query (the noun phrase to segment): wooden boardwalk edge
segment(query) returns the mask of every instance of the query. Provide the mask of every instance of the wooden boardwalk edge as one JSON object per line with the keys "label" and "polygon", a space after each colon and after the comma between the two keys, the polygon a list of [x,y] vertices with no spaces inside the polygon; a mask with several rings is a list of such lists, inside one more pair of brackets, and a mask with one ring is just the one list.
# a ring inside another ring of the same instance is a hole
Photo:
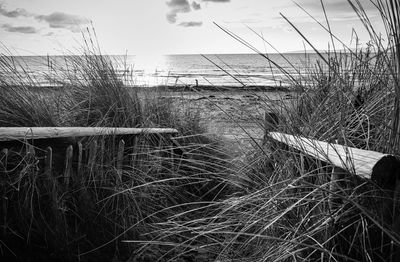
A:
{"label": "wooden boardwalk edge", "polygon": [[94,136],[111,135],[127,135],[150,134],[174,134],[179,132],[175,129],[169,128],[125,128],[103,127],[0,127],[0,141],[24,140],[31,139],[63,138],[68,137]]}
{"label": "wooden boardwalk edge", "polygon": [[320,141],[299,136],[295,136],[277,132],[269,132],[268,136],[279,142],[281,142],[319,160],[326,162],[355,174],[364,178],[371,179],[374,168],[381,159],[387,159],[389,155],[378,152],[359,149],[331,143]]}

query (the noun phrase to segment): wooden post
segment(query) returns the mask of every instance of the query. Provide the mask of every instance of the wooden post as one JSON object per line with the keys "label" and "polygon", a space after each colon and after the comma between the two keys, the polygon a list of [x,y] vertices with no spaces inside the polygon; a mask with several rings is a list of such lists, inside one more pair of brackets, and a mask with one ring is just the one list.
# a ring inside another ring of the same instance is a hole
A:
{"label": "wooden post", "polygon": [[277,114],[272,112],[269,112],[265,111],[264,116],[264,135],[262,144],[265,145],[267,140],[267,137],[270,131],[271,132],[276,131],[277,126],[279,123],[279,119]]}
{"label": "wooden post", "polygon": [[26,153],[27,155],[31,155],[34,156],[35,154],[35,150],[33,145],[27,142],[26,143]]}
{"label": "wooden post", "polygon": [[123,161],[124,155],[125,143],[123,139],[122,138],[119,142],[118,148],[117,161],[117,167],[118,182],[122,182],[122,171]]}
{"label": "wooden post", "polygon": [[97,149],[97,142],[98,141],[94,140],[90,143],[89,151],[88,164],[88,166],[91,174],[93,171],[94,167],[96,163]]}
{"label": "wooden post", "polygon": [[305,173],[305,165],[304,154],[300,153],[300,176],[303,176]]}
{"label": "wooden post", "polygon": [[77,175],[79,179],[81,178],[82,174],[82,165],[83,151],[83,147],[81,142],[80,141],[77,143],[78,149],[78,156],[77,171]]}
{"label": "wooden post", "polygon": [[100,141],[100,161],[99,166],[100,176],[103,181],[104,176],[103,178],[104,172],[104,164],[105,148],[105,140],[103,136]]}
{"label": "wooden post", "polygon": [[170,134],[168,138],[169,138],[170,155],[170,157],[171,165],[174,166],[174,145],[172,140],[175,136],[175,134]]}
{"label": "wooden post", "polygon": [[3,150],[1,151],[4,158],[4,171],[7,172],[7,166],[8,158],[9,150],[7,148],[3,148],[5,149],[1,149]]}
{"label": "wooden post", "polygon": [[400,161],[396,156],[387,155],[377,162],[373,168],[371,178],[371,180],[377,184],[383,191],[385,195],[384,199],[385,203],[383,203],[384,209],[385,207],[384,213],[387,213],[384,218],[386,221],[391,220],[391,223],[394,224],[398,223],[400,227],[399,210],[396,210],[394,203],[397,196],[399,192],[397,192],[400,188]]}
{"label": "wooden post", "polygon": [[53,154],[51,146],[46,148],[45,165],[45,172],[49,179],[51,180],[53,179],[52,175],[53,161]]}
{"label": "wooden post", "polygon": [[6,237],[7,229],[7,213],[8,207],[7,209],[8,203],[8,198],[6,196],[2,196],[2,206],[3,220],[3,224],[2,222],[3,228],[3,235],[4,239]]}
{"label": "wooden post", "polygon": [[163,157],[163,139],[164,139],[162,135],[160,134],[158,134],[159,141],[158,142],[158,146],[157,151],[158,149],[158,154],[156,154],[158,157],[158,159],[157,164],[158,162],[157,168],[157,172],[159,172],[161,170]]}
{"label": "wooden post", "polygon": [[[379,205],[378,210],[382,216],[383,222],[388,225],[392,226],[391,230],[397,237],[400,233],[400,213],[398,199],[400,188],[400,159],[391,155],[386,155],[374,165],[371,176],[371,180],[382,190],[382,194]],[[386,258],[386,261],[400,261],[400,247],[388,239],[386,239],[389,243],[381,243],[388,246],[390,244],[390,256]]]}
{"label": "wooden post", "polygon": [[136,164],[139,147],[139,143],[140,135],[135,135],[134,138],[133,148],[132,161],[132,166],[133,168]]}
{"label": "wooden post", "polygon": [[49,192],[51,200],[51,204],[55,218],[57,215],[57,179],[53,176],[52,172],[53,168],[53,151],[51,147],[47,147],[46,149],[45,162],[45,173],[49,182],[48,181],[49,188]]}
{"label": "wooden post", "polygon": [[328,203],[330,211],[332,214],[336,210],[340,201],[340,198],[336,196],[340,188],[339,184],[338,184],[343,174],[343,170],[337,167],[333,166],[332,171],[330,176],[329,193],[329,198]]}
{"label": "wooden post", "polygon": [[68,188],[71,176],[72,170],[73,151],[73,146],[71,145],[67,147],[65,155],[65,164],[64,177],[64,181],[66,188]]}

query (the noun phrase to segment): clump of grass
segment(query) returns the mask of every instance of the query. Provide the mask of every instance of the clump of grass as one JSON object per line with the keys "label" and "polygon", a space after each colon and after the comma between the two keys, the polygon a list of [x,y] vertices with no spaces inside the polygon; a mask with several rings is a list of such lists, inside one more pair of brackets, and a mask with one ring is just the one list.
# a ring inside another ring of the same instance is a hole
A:
{"label": "clump of grass", "polygon": [[[120,76],[112,63],[112,57],[102,55],[100,49],[95,47],[91,36],[89,34],[89,40],[84,39],[86,43],[90,40],[91,44],[86,44],[86,48],[82,51],[82,55],[78,56],[68,56],[65,60],[65,65],[60,65],[60,70],[56,70],[56,74],[52,73],[51,77],[57,82],[62,84],[70,97],[69,99],[75,103],[71,111],[76,125],[87,126],[135,127],[142,125],[142,113],[139,99],[137,95],[135,87],[130,87],[130,91],[124,84]],[[70,69],[66,71],[62,71],[63,66]]]}
{"label": "clump of grass", "polygon": [[[158,233],[161,240],[172,233],[185,236],[181,242],[174,244],[174,248],[182,250],[184,254],[192,252],[207,252],[220,261],[397,261],[400,241],[396,218],[399,212],[398,202],[392,193],[369,181],[350,175],[351,171],[334,169],[340,178],[336,181],[330,180],[334,168],[330,164],[321,162],[268,139],[261,151],[259,147],[246,171],[239,174],[251,178],[237,188],[237,195],[214,203],[214,211],[202,217],[188,221],[178,215],[162,226],[170,229]],[[279,123],[274,131],[302,136],[363,149],[398,154],[398,146],[393,143],[398,137],[397,87],[399,83],[398,74],[398,4],[394,1],[378,0],[376,4],[388,29],[386,46],[373,27],[358,0],[350,3],[370,30],[373,44],[365,49],[353,50],[345,46],[346,52],[333,51],[325,53],[315,50],[322,60],[312,71],[304,75],[288,77],[293,81],[292,85],[302,92],[289,103],[285,101],[267,110],[279,115]],[[300,29],[290,22],[300,34]],[[265,104],[273,105],[269,100]],[[237,39],[246,44],[243,39]],[[333,35],[328,26],[327,30]]]}
{"label": "clump of grass", "polygon": [[64,107],[62,98],[56,97],[56,94],[48,95],[42,90],[36,89],[35,80],[28,72],[28,68],[18,60],[9,54],[5,53],[0,55],[0,88],[1,92],[0,103],[0,126],[56,126],[61,125],[65,121],[59,116],[61,107]]}
{"label": "clump of grass", "polygon": [[[12,260],[30,259],[34,260],[89,261],[93,260],[108,261],[113,259],[126,260],[132,256],[140,260],[146,257],[159,257],[166,252],[162,246],[155,250],[141,250],[138,243],[154,240],[153,230],[175,214],[191,210],[194,204],[205,208],[211,200],[226,194],[224,175],[230,172],[231,165],[222,151],[218,140],[206,137],[197,117],[191,113],[174,110],[171,103],[159,104],[162,98],[141,99],[136,89],[125,87],[108,57],[92,46],[87,45],[82,56],[67,57],[64,65],[53,64],[51,77],[55,87],[42,89],[38,81],[33,80],[27,85],[24,73],[20,74],[20,81],[4,79],[1,86],[9,95],[0,97],[0,120],[3,126],[105,126],[128,127],[163,127],[176,128],[182,132],[174,141],[159,136],[119,137],[50,140],[44,141],[16,141],[3,146],[9,147],[8,153],[2,152],[0,158],[1,189],[0,195],[2,199],[1,242],[2,256]],[[83,164],[79,173],[76,171],[78,159],[74,159],[72,176],[67,185],[64,175],[65,148],[72,144],[74,152],[78,152],[78,141],[83,145]],[[47,145],[53,147],[54,166],[50,177],[43,167]],[[125,148],[122,165],[118,170],[118,142],[124,138]],[[12,71],[9,58],[4,55],[3,64]],[[29,147],[28,143],[33,145],[36,153],[25,153]],[[137,243],[125,243],[124,239],[133,240]],[[96,155],[91,155],[90,151],[96,149]],[[28,79],[28,70],[22,67]]]}

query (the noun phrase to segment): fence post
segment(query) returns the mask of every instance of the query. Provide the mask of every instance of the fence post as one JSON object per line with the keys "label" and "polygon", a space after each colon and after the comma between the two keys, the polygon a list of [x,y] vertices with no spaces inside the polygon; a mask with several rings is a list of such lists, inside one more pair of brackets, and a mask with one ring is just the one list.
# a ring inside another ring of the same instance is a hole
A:
{"label": "fence post", "polygon": [[7,166],[8,158],[9,150],[6,148],[2,149],[2,155],[4,155],[4,169],[6,173],[7,171]]}
{"label": "fence post", "polygon": [[398,209],[399,205],[396,201],[400,192],[400,160],[394,156],[388,155],[379,160],[373,168],[372,172],[371,179],[374,182],[382,189],[385,196],[383,199],[381,207],[382,209],[383,218],[385,222],[392,225],[393,230],[396,234],[400,234],[400,210]]}
{"label": "fence post", "polygon": [[31,143],[26,142],[26,155],[30,155],[34,156],[35,154],[35,150],[33,146],[34,145],[29,144]]}
{"label": "fence post", "polygon": [[51,146],[46,148],[45,165],[45,172],[49,179],[52,179],[52,168],[53,154]]}
{"label": "fence post", "polygon": [[69,181],[71,177],[72,168],[73,152],[73,146],[71,145],[67,147],[65,157],[65,165],[64,176],[64,180],[66,188],[68,188],[69,184]]}
{"label": "fence post", "polygon": [[173,138],[177,135],[175,134],[170,134],[168,138],[169,140],[170,146],[169,144],[170,148],[170,160],[172,164],[173,167],[174,165],[174,159],[175,161],[174,154],[174,145],[172,139],[173,141]]}
{"label": "fence post", "polygon": [[[5,238],[7,231],[7,222],[8,198],[7,198],[4,193],[1,197],[2,207],[3,221],[2,226],[3,224],[3,235]],[[0,160],[4,160],[2,161],[4,164],[4,172],[6,173],[8,172],[7,168],[8,156],[9,152],[7,148],[5,148],[1,150],[2,157]]]}
{"label": "fence post", "polygon": [[56,217],[57,211],[57,179],[53,176],[52,172],[53,168],[53,151],[51,147],[47,147],[46,149],[45,162],[45,173],[49,182],[49,189],[50,193],[51,203],[53,209],[53,213]]}
{"label": "fence post", "polygon": [[125,143],[123,139],[122,138],[119,142],[118,148],[117,159],[117,168],[118,182],[122,182],[122,171],[123,159],[124,155]]}
{"label": "fence post", "polygon": [[83,147],[81,142],[79,142],[77,143],[78,149],[78,157],[77,170],[77,174],[80,179],[82,175],[82,165],[83,151]]}
{"label": "fence post", "polygon": [[272,112],[269,112],[265,111],[264,114],[264,133],[263,140],[262,144],[265,145],[267,141],[268,133],[274,131],[276,131],[276,129],[279,123],[279,119],[277,114]]}
{"label": "fence post", "polygon": [[97,142],[98,141],[94,140],[90,143],[89,150],[88,164],[89,168],[91,174],[93,171],[96,160],[97,148]]}
{"label": "fence post", "polygon": [[158,164],[156,168],[157,168],[157,171],[160,171],[162,167],[163,155],[163,150],[164,140],[163,142],[164,137],[160,134],[158,134],[159,141],[158,142],[158,146],[157,151],[158,149],[158,155],[157,153],[158,157]]}
{"label": "fence post", "polygon": [[99,167],[101,179],[103,179],[104,169],[104,164],[105,148],[105,140],[103,136],[100,141],[100,160]]}
{"label": "fence post", "polygon": [[340,185],[338,184],[340,179],[342,178],[343,173],[341,169],[337,167],[333,166],[332,171],[330,176],[329,193],[328,205],[331,213],[335,211],[339,203],[340,199],[340,198],[335,195],[339,191]]}
{"label": "fence post", "polygon": [[140,139],[139,135],[135,135],[133,139],[133,144],[131,160],[131,164],[132,168],[134,168],[137,160],[138,147],[139,143],[139,137]]}
{"label": "fence post", "polygon": [[[5,238],[7,231],[7,222],[8,198],[7,198],[4,193],[1,197],[2,197],[1,202],[2,200],[2,205],[3,221],[2,226],[3,224],[3,235]],[[8,154],[9,153],[7,148],[5,148],[1,150],[2,156],[1,160],[2,158],[4,165],[4,169],[5,173],[7,172],[7,168]]]}
{"label": "fence post", "polygon": [[7,213],[8,207],[7,209],[8,203],[8,199],[4,194],[2,197],[2,206],[3,220],[3,224],[2,222],[3,228],[3,237],[6,237],[7,229]]}

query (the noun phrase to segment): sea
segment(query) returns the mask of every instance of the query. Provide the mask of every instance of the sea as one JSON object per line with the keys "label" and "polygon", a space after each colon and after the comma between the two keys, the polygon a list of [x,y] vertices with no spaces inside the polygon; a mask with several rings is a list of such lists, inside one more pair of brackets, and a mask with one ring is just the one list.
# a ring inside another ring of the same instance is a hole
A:
{"label": "sea", "polygon": [[[254,86],[288,86],[294,78],[300,79],[306,76],[309,71],[315,69],[320,57],[314,53],[286,53],[284,54],[237,54],[181,55],[139,56],[135,55],[113,56],[106,56],[124,83],[129,86],[214,86],[218,87],[223,86],[237,87]],[[55,80],[55,76],[63,75],[59,71],[73,70],[68,63],[69,58],[74,60],[74,56],[19,56],[13,58],[13,63],[16,69],[21,71],[33,79],[41,86],[52,86],[61,83]]]}

